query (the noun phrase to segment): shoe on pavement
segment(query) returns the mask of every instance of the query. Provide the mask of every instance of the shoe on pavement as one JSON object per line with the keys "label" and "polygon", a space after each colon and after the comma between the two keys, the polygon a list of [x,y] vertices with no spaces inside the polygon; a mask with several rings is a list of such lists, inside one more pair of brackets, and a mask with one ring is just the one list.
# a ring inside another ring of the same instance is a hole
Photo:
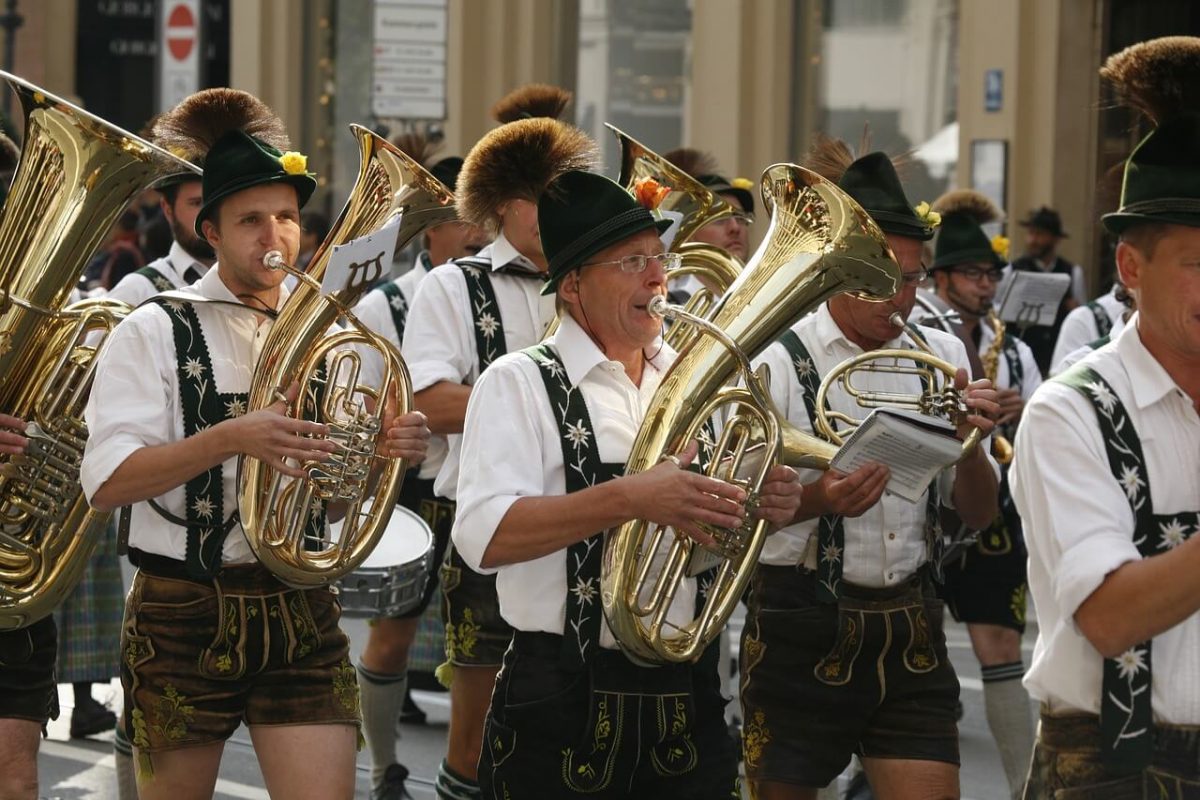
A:
{"label": "shoe on pavement", "polygon": [[400,764],[392,764],[387,768],[382,783],[373,787],[370,796],[371,800],[411,800],[411,796],[407,791],[404,783],[409,775],[407,768]]}
{"label": "shoe on pavement", "polygon": [[72,712],[70,726],[70,738],[84,738],[113,730],[116,723],[116,716],[114,712],[102,704],[93,700],[92,702],[76,706]]}

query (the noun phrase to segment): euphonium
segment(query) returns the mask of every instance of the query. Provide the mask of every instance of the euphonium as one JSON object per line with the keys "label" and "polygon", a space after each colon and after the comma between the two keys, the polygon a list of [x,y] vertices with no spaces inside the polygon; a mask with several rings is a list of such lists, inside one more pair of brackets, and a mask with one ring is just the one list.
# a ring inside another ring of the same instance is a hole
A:
{"label": "euphonium", "polygon": [[[695,276],[703,285],[688,300],[683,309],[697,316],[707,316],[716,302],[741,273],[743,265],[737,257],[714,245],[690,240],[695,233],[710,223],[733,216],[736,212],[732,206],[691,176],[657,153],[614,126],[606,123],[620,143],[622,155],[619,183],[632,193],[639,181],[649,178],[670,189],[658,209],[668,215],[681,217],[669,250],[682,256],[681,264],[669,272],[668,281]],[[688,325],[677,325],[665,336],[670,345],[679,351],[696,333]]]}
{"label": "euphonium", "polygon": [[0,77],[20,97],[25,117],[25,144],[0,220],[0,409],[26,420],[30,446],[23,457],[0,457],[0,631],[23,627],[49,614],[75,586],[110,516],[90,510],[79,485],[79,470],[87,434],[83,411],[90,389],[98,343],[129,309],[124,303],[92,299],[67,307],[68,298],[86,263],[130,201],[164,174],[198,170],[183,160],[12,75],[0,72]]}
{"label": "euphonium", "polygon": [[[984,370],[984,377],[990,381],[995,386],[998,374],[999,360],[1003,347],[1006,330],[1006,325],[993,308],[989,308],[986,321],[993,331],[993,340],[981,358]],[[997,432],[992,438],[992,453],[999,464],[1007,464],[1011,462],[1013,457],[1013,450],[1012,445],[1008,438]]]}
{"label": "euphonium", "polygon": [[[674,362],[654,395],[627,462],[627,474],[637,474],[682,451],[689,441],[704,437],[702,427],[717,411],[732,408],[705,471],[714,477],[736,481],[747,489],[751,507],[769,470],[778,463],[824,468],[836,452],[835,446],[786,424],[771,404],[765,371],[751,372],[750,361],[804,315],[835,294],[850,290],[880,300],[895,294],[902,275],[882,232],[866,212],[837,186],[807,169],[782,163],[764,171],[761,193],[772,220],[765,240],[706,319],[661,301],[652,304],[657,312],[696,326],[702,333]],[[605,541],[601,595],[608,624],[628,655],[645,663],[682,662],[696,659],[721,630],[746,589],[769,527],[765,521],[750,519],[738,531],[712,531],[721,551],[716,576],[698,616],[678,628],[668,623],[666,614],[685,574],[708,555],[693,540],[674,537],[664,546],[665,528],[638,519],[611,531]],[[732,386],[740,378],[745,386]]]}
{"label": "euphonium", "polygon": [[[264,261],[268,267],[287,270],[300,281],[280,312],[261,352],[250,390],[248,409],[257,411],[276,402],[287,388],[297,382],[302,390],[285,412],[290,416],[312,418],[329,426],[329,438],[342,446],[328,461],[301,464],[306,476],[296,480],[282,474],[274,465],[246,455],[239,461],[239,513],[248,541],[258,559],[286,584],[301,588],[327,584],[361,565],[384,533],[407,465],[400,459],[385,459],[370,503],[366,503],[377,441],[383,434],[384,408],[395,398],[397,414],[407,413],[412,407],[411,381],[397,348],[358,322],[350,309],[387,267],[377,259],[353,274],[350,285],[326,295],[320,289],[334,246],[371,234],[399,215],[398,247],[402,247],[426,228],[455,219],[452,193],[412,159],[364,127],[351,126],[360,147],[360,172],[348,202],[304,273],[286,265],[278,252],[268,253]],[[383,361],[382,379],[373,387],[359,381],[362,349],[374,349]],[[330,503],[347,505],[338,540],[327,538],[325,525],[312,523]],[[351,322],[350,328],[330,335],[329,330],[341,315]]]}

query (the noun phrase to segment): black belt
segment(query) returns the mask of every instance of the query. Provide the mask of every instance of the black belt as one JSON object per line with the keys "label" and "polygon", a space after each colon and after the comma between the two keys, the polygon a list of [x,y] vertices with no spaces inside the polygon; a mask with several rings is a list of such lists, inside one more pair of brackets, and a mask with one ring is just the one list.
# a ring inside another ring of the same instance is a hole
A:
{"label": "black belt", "polygon": [[[695,664],[674,664],[647,667],[635,664],[620,650],[598,648],[586,663],[593,677],[593,688],[598,691],[619,692],[659,695],[685,693],[691,691],[691,674]],[[518,631],[514,632],[512,646],[515,653],[559,663],[562,655],[563,639],[561,635],[542,632]]]}
{"label": "black belt", "polygon": [[[179,580],[184,580],[202,585],[212,585],[213,579],[198,578],[189,574],[184,561],[130,547],[128,553],[131,563],[149,576]],[[224,578],[235,575],[239,578],[261,577],[277,580],[270,571],[257,562],[223,566],[215,578]],[[261,573],[257,577],[254,573]]]}
{"label": "black belt", "polygon": [[[1052,750],[1073,750],[1086,749],[1104,753],[1108,751],[1097,715],[1080,712],[1057,715],[1049,711],[1043,705],[1038,733],[1038,744]],[[1153,727],[1154,748],[1151,764],[1157,768],[1166,768],[1193,779],[1200,775],[1200,726],[1175,725],[1155,723]]]}

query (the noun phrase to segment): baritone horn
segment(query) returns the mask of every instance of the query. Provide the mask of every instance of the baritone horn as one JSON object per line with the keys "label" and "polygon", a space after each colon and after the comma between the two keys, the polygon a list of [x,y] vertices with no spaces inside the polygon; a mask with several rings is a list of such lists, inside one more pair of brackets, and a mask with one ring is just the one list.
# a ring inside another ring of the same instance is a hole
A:
{"label": "baritone horn", "polygon": [[[851,291],[882,300],[895,294],[902,276],[883,233],[862,208],[833,183],[797,165],[777,164],[764,171],[761,192],[772,221],[763,243],[708,316],[703,318],[660,298],[652,305],[654,312],[695,328],[698,334],[672,365],[652,399],[627,462],[627,474],[637,474],[682,451],[692,439],[708,440],[712,447],[704,468],[709,475],[744,486],[753,504],[770,469],[780,463],[824,469],[838,449],[832,444],[787,425],[771,403],[765,370],[751,371],[750,361],[800,318],[835,294]],[[736,531],[710,530],[718,544],[714,555],[688,539],[666,535],[666,528],[643,520],[629,521],[605,536],[601,598],[608,623],[627,655],[642,663],[686,662],[696,659],[721,631],[747,587],[768,530],[767,522],[750,518]],[[668,620],[669,609],[685,577],[715,562],[716,572],[698,615],[684,623]],[[727,411],[726,422],[715,443],[704,431],[712,416]]]}
{"label": "baritone horn", "polygon": [[0,456],[0,631],[24,627],[48,615],[73,590],[108,523],[109,514],[91,510],[80,488],[79,471],[87,436],[83,412],[91,386],[98,344],[130,310],[126,304],[100,298],[68,305],[69,296],[90,256],[97,250],[119,215],[137,195],[166,174],[198,171],[193,165],[12,75],[0,72],[0,78],[19,96],[25,117],[25,142],[0,220],[0,410],[26,420],[29,447],[23,456]]}
{"label": "baritone horn", "polygon": [[[285,270],[299,280],[295,291],[285,302],[262,350],[250,389],[248,408],[252,411],[277,403],[286,388],[298,383],[301,390],[284,413],[324,423],[341,450],[328,460],[299,464],[306,477],[294,479],[280,472],[275,465],[246,455],[239,461],[239,510],[244,531],[255,555],[284,583],[299,588],[326,585],[358,567],[369,555],[385,531],[407,466],[403,459],[383,459],[374,453],[383,431],[384,411],[394,398],[396,415],[412,409],[412,390],[409,375],[397,349],[357,320],[351,309],[385,269],[383,254],[392,248],[380,245],[380,255],[364,264],[353,264],[348,282],[326,294],[321,287],[335,247],[379,231],[388,223],[398,224],[395,247],[402,247],[427,228],[456,219],[451,191],[408,156],[366,128],[351,125],[360,149],[360,171],[352,193],[331,231],[303,273],[288,264],[277,250],[263,257],[266,267]],[[367,351],[383,360],[382,378],[372,386],[361,381],[362,351]],[[331,504],[345,505],[346,511],[337,540],[329,536],[324,513]],[[338,317],[348,318],[350,328],[329,334]],[[374,487],[370,485],[374,466],[382,469]],[[366,502],[373,488],[374,500]]]}

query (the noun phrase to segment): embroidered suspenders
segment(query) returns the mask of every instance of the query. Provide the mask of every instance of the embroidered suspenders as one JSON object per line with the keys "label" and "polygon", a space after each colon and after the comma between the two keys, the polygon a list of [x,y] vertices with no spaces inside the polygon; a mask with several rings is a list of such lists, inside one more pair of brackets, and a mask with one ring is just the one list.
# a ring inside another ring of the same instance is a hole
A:
{"label": "embroidered suspenders", "polygon": [[[1170,515],[1154,514],[1148,473],[1138,435],[1122,403],[1110,384],[1096,371],[1083,364],[1078,364],[1055,379],[1079,391],[1093,405],[1114,479],[1121,485],[1135,518],[1134,543],[1143,559],[1160,554],[1181,544],[1200,528],[1200,512],[1186,512]],[[1105,745],[1118,767],[1137,772],[1149,765],[1153,752],[1151,687],[1152,681],[1151,642],[1147,641],[1134,646],[1115,658],[1104,658],[1100,718]]]}
{"label": "embroidered suspenders", "polygon": [[387,300],[392,319],[399,342],[403,340],[404,331],[409,307],[403,293],[393,280],[378,286],[374,291],[381,291]]}
{"label": "embroidered suspenders", "polygon": [[[835,602],[840,598],[845,544],[844,519],[840,514],[825,514],[818,519],[818,599],[827,602]],[[779,340],[789,354],[801,389],[810,424],[817,417],[816,402],[819,380],[814,360],[806,347],[794,331],[788,330]],[[940,500],[936,479],[927,491],[926,536],[928,562],[936,579],[941,580],[941,551],[943,546],[939,515]]]}
{"label": "embroidered suspenders", "polygon": [[1112,322],[1104,308],[1097,301],[1093,300],[1086,303],[1086,305],[1093,315],[1097,330],[1097,337],[1101,338],[1110,334],[1112,326]]}
{"label": "embroidered suspenders", "polygon": [[490,275],[491,264],[487,260],[464,258],[453,262],[461,268],[466,282],[473,320],[478,360],[478,369],[480,373],[495,360],[507,353],[507,347],[500,310]]}
{"label": "embroidered suspenders", "polygon": [[[172,324],[177,363],[177,373],[185,437],[189,437],[218,423],[246,413],[248,393],[218,393],[215,388],[211,359],[196,311],[189,302],[157,298],[152,300],[166,311]],[[231,527],[232,515],[226,516],[226,499],[223,494],[223,465],[219,464],[188,481],[185,486],[187,533],[185,565],[189,574],[197,578],[214,577],[221,568],[222,545]],[[236,497],[229,504],[236,505]]]}
{"label": "embroidered suspenders", "polygon": [[161,292],[170,290],[175,288],[173,285],[159,270],[152,266],[145,266],[135,271],[135,273],[149,280],[157,291]]}

